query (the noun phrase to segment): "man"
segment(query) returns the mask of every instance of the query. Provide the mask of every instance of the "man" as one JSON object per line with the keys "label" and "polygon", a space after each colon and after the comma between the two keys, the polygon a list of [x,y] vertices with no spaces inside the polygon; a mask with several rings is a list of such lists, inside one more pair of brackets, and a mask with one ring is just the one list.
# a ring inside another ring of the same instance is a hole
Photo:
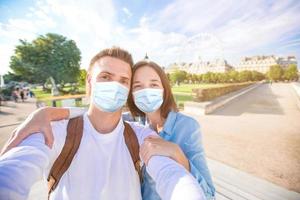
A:
{"label": "man", "polygon": [[[87,78],[87,92],[91,99],[91,103],[83,118],[83,135],[78,149],[69,167],[59,181],[55,189],[51,192],[50,199],[85,199],[95,199],[130,200],[141,199],[139,179],[123,137],[124,124],[121,118],[121,108],[125,104],[129,92],[133,62],[130,54],[126,51],[119,48],[104,49],[92,59]],[[53,164],[64,147],[67,133],[68,121],[62,120],[51,124],[54,137],[54,143],[51,149],[46,146],[42,134],[38,133],[30,136],[17,147],[10,150],[0,157],[0,199],[26,199],[32,185],[43,177],[47,177]],[[204,195],[197,182],[185,169],[167,157],[153,156],[148,163],[147,170],[156,182],[158,192],[163,199],[204,199]],[[155,133],[150,130],[131,124],[132,128],[136,134],[139,144],[143,143],[145,137]]]}

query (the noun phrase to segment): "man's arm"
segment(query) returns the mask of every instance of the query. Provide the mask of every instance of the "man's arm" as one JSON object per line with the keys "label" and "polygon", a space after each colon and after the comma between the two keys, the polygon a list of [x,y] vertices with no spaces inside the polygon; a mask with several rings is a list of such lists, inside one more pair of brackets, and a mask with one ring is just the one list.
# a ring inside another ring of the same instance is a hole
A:
{"label": "man's arm", "polygon": [[[156,190],[160,196],[164,200],[178,200],[182,199],[197,200],[206,200],[205,196],[199,184],[193,176],[183,167],[170,158],[161,156],[154,156],[150,158],[147,167],[146,165],[146,170],[156,183]],[[150,135],[158,135],[150,129],[135,125],[134,123],[131,123],[132,127],[137,135],[140,145],[143,143],[144,139]]]}
{"label": "man's arm", "polygon": [[156,186],[156,190],[157,192],[163,200],[179,200],[183,199],[194,200],[206,200],[205,196],[200,186],[196,180],[184,167],[177,163],[173,160],[167,157],[159,156],[154,156],[150,158],[148,165],[146,169],[150,176],[155,180]]}
{"label": "man's arm", "polygon": [[44,142],[44,138],[42,134],[34,134],[29,137],[25,140],[18,146],[7,152],[2,156],[0,158],[0,199],[27,199],[30,190],[32,185],[39,180],[42,179],[46,169],[49,164],[50,160],[50,149],[46,146]]}
{"label": "man's arm", "polygon": [[60,136],[58,139],[56,136],[54,145],[52,149],[45,145],[44,137],[42,133],[37,133],[30,136],[20,143],[21,144],[7,152],[0,157],[0,199],[14,200],[17,199],[27,199],[28,195],[33,184],[44,177],[48,175],[50,168],[60,152],[65,138],[64,130],[66,126],[64,122],[58,122],[57,125],[53,128],[54,136],[59,135],[56,133],[60,132]]}

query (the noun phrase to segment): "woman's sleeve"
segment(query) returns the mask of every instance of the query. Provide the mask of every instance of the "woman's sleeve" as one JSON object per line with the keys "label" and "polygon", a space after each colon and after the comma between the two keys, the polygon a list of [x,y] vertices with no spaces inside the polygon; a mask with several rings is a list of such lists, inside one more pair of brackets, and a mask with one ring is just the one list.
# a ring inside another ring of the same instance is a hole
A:
{"label": "woman's sleeve", "polygon": [[209,199],[214,199],[215,195],[215,190],[209,170],[207,166],[207,164],[204,151],[202,144],[201,134],[200,127],[197,121],[196,121],[192,119],[188,126],[190,131],[186,134],[189,138],[186,138],[186,142],[184,147],[185,153],[189,161],[191,174],[194,176],[201,186],[208,200]]}

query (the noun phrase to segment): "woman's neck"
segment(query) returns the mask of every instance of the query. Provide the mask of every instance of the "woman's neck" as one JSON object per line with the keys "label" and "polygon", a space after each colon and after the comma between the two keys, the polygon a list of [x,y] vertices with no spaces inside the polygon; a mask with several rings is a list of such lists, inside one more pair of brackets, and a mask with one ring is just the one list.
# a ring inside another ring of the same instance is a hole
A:
{"label": "woman's neck", "polygon": [[146,116],[148,120],[149,123],[154,130],[158,133],[163,129],[163,127],[165,120],[161,115],[160,109],[152,113],[147,113]]}

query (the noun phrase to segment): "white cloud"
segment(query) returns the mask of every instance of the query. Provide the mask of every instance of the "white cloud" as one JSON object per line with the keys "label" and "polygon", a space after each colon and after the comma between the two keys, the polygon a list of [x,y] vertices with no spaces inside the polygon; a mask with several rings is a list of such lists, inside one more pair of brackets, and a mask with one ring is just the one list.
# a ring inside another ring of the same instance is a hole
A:
{"label": "white cloud", "polygon": [[124,7],[123,6],[122,11],[126,14],[127,18],[131,18],[133,15],[131,11],[130,13],[130,10],[128,8]]}
{"label": "white cloud", "polygon": [[[82,67],[87,67],[91,57],[102,48],[114,45],[118,45],[131,51],[136,60],[142,59],[147,51],[151,59],[165,66],[172,62],[181,60],[194,58],[198,56],[209,59],[215,56],[223,56],[230,61],[235,60],[241,56],[251,53],[273,53],[269,46],[276,47],[276,52],[283,53],[294,53],[290,48],[297,48],[300,40],[294,37],[299,34],[300,2],[290,0],[269,2],[256,0],[250,2],[246,0],[234,1],[222,0],[214,2],[207,0],[192,0],[188,1],[182,0],[175,0],[165,7],[150,15],[144,14],[135,27],[128,28],[125,23],[118,22],[118,14],[124,14],[128,19],[135,15],[127,7],[115,8],[112,0],[89,0],[81,1],[65,0],[62,4],[61,0],[41,0],[34,5],[23,18],[10,19],[6,24],[0,23],[0,41],[8,41],[1,42],[0,49],[1,57],[0,66],[7,66],[14,47],[20,38],[31,40],[39,34],[50,32],[58,33],[75,40],[82,53]],[[1,68],[2,73],[6,71]]]}
{"label": "white cloud", "polygon": [[[289,36],[291,37],[295,36],[297,31],[299,31],[300,23],[298,19],[300,19],[300,2],[292,1],[275,1],[270,4],[265,1],[255,0],[250,2],[245,0],[237,1],[230,1],[224,0],[212,2],[208,0],[199,1],[195,0],[191,0],[187,2],[183,0],[178,0],[173,2],[164,9],[157,15],[150,16],[150,28],[167,32],[171,30],[175,30],[180,33],[187,35],[192,35],[204,33],[208,33],[213,37],[219,40],[226,58],[238,57],[249,52],[259,51],[267,46],[276,45],[281,38]],[[216,48],[214,45],[210,48]],[[272,49],[269,50],[271,54]]]}

